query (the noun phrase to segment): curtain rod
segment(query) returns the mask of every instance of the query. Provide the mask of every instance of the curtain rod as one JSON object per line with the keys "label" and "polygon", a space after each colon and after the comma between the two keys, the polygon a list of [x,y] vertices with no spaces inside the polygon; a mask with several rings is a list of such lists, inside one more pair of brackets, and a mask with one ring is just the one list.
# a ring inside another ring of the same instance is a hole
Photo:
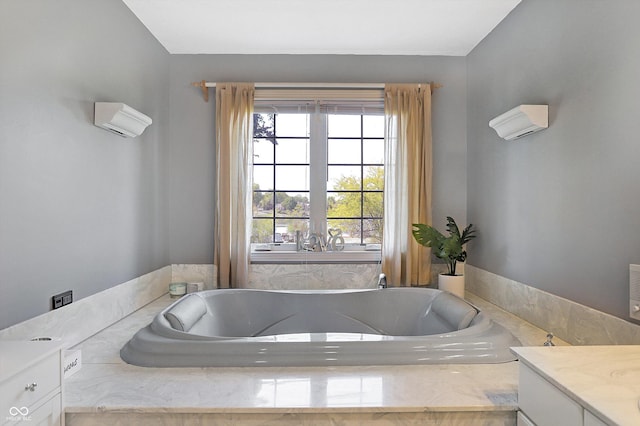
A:
{"label": "curtain rod", "polygon": [[[270,83],[263,82],[259,83],[254,83],[256,88],[289,89],[384,89],[385,85],[384,83]],[[208,88],[216,88],[216,82],[207,82],[203,80],[199,82],[192,82],[191,86],[199,87],[202,91],[205,102],[208,102],[209,96]],[[434,83],[430,83],[433,90],[443,87],[441,84]]]}

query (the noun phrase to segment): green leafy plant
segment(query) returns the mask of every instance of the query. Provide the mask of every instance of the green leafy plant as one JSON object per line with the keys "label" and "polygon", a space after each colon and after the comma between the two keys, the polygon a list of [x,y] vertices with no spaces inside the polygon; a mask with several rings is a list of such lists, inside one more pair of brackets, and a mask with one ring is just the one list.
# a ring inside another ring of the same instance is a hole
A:
{"label": "green leafy plant", "polygon": [[460,233],[459,229],[455,221],[452,217],[447,217],[447,230],[450,236],[446,236],[432,226],[421,224],[413,224],[413,228],[412,232],[415,239],[419,244],[433,249],[433,255],[447,263],[448,271],[445,275],[455,275],[456,267],[458,261],[463,262],[467,259],[467,254],[464,245],[475,237],[475,231],[471,223]]}

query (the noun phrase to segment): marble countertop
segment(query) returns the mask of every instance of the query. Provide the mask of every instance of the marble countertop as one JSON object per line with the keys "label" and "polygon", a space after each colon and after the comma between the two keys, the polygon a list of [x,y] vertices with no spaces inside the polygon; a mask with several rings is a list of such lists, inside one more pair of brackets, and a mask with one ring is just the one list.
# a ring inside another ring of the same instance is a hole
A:
{"label": "marble countertop", "polygon": [[[67,413],[98,413],[132,411],[139,412],[184,413],[345,412],[378,412],[515,411],[517,407],[517,361],[501,364],[343,367],[189,368],[148,368],[129,365],[120,360],[119,350],[136,331],[150,322],[154,315],[174,300],[163,296],[73,348],[82,349],[82,369],[65,382]],[[526,345],[542,345],[547,333],[469,294],[468,299],[508,328]]]}
{"label": "marble countertop", "polygon": [[511,348],[521,361],[559,388],[581,405],[599,417],[617,425],[640,425],[639,401],[640,397],[640,345],[628,346],[579,346],[557,347],[527,347]]}

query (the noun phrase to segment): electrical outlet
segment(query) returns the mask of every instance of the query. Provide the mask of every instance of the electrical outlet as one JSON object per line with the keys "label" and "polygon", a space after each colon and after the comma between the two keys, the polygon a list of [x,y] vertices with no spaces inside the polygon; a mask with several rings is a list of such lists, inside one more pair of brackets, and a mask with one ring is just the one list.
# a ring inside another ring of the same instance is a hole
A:
{"label": "electrical outlet", "polygon": [[54,310],[62,307],[71,303],[72,303],[73,299],[73,295],[72,290],[69,290],[62,293],[53,296],[52,299],[52,310]]}

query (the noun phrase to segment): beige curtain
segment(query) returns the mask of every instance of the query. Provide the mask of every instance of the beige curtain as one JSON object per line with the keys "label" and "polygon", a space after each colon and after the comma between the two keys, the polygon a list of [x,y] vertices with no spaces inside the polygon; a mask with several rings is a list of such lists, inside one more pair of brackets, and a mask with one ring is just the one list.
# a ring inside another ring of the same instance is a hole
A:
{"label": "beige curtain", "polygon": [[214,263],[218,268],[218,288],[245,287],[248,279],[248,269],[250,249],[251,221],[251,205],[252,159],[253,151],[252,134],[254,94],[254,84],[217,83],[216,88],[216,155],[217,165],[216,172],[217,192],[216,213],[214,221],[215,244],[214,249]]}
{"label": "beige curtain", "polygon": [[390,286],[403,286],[429,284],[431,279],[431,250],[416,243],[412,235],[412,223],[431,224],[432,160],[431,115],[431,84],[385,85],[385,116],[386,120],[385,151],[384,224],[382,250],[382,270],[387,276]]}

